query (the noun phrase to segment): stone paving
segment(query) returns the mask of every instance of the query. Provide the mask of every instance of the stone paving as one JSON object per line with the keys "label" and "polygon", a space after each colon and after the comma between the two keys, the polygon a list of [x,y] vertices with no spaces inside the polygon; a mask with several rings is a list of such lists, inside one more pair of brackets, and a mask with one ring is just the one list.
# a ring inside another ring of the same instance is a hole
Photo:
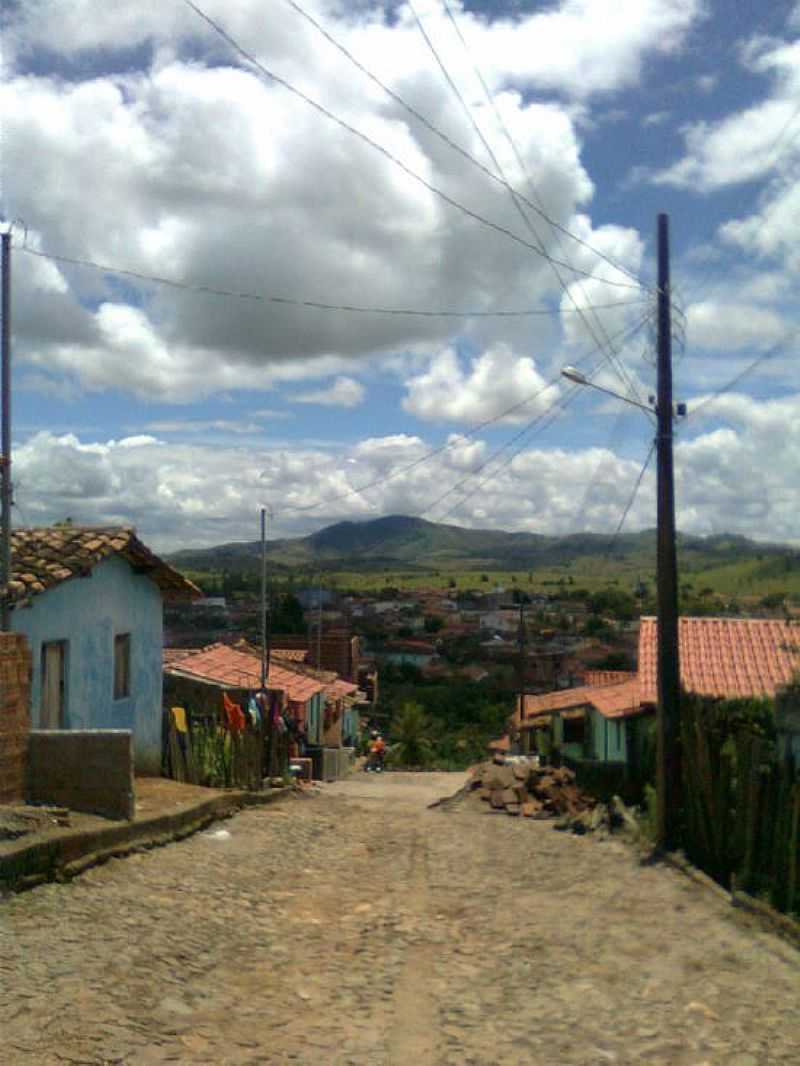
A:
{"label": "stone paving", "polygon": [[215,1063],[452,1066],[641,1064],[685,1066],[753,1066],[800,1062],[800,953],[741,917],[721,900],[668,867],[642,866],[622,842],[556,834],[549,824],[492,815],[463,803],[445,812],[425,805],[461,784],[457,775],[359,775],[309,796],[247,811],[183,842],[108,863],[67,884],[46,886],[0,901],[0,1061],[4,1064]]}

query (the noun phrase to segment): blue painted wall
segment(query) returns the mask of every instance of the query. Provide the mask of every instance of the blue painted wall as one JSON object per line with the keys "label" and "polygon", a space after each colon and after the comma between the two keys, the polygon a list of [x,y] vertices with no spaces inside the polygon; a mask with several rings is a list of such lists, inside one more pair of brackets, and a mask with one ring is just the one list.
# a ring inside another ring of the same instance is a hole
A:
{"label": "blue painted wall", "polygon": [[[12,613],[11,630],[26,634],[32,651],[33,677],[31,696],[32,727],[40,725],[41,647],[44,642],[68,640],[65,729],[132,729],[137,772],[160,774],[161,754],[163,618],[161,590],[147,575],[135,574],[129,563],[114,555],[95,566],[87,578],[73,578],[33,598],[30,607],[16,607]],[[114,701],[114,636],[131,633],[130,697]]]}
{"label": "blue painted wall", "polygon": [[324,693],[320,692],[315,694],[308,700],[307,707],[306,734],[307,743],[314,746],[322,745],[324,721]]}
{"label": "blue painted wall", "polygon": [[627,762],[627,753],[625,720],[620,718],[614,719],[607,719],[595,709],[591,707],[591,749],[589,757],[596,760],[615,762]]}

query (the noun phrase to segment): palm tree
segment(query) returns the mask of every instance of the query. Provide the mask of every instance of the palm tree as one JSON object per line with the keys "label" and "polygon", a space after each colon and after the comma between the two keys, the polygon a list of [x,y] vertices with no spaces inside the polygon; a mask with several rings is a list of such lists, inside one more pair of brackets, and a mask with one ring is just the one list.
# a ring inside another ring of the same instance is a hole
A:
{"label": "palm tree", "polygon": [[429,736],[429,726],[422,707],[417,703],[409,701],[403,704],[399,713],[392,725],[392,733],[394,738],[393,751],[394,761],[403,766],[422,766],[426,764],[432,752],[432,743]]}

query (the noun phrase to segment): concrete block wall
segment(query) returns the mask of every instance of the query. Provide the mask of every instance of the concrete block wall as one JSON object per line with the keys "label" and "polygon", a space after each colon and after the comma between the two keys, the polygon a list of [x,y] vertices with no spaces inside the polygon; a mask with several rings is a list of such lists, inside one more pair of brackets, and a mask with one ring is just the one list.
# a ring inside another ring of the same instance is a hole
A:
{"label": "concrete block wall", "polygon": [[30,801],[59,805],[78,811],[97,814],[116,819],[133,819],[135,807],[133,737],[129,730],[34,730],[29,735],[28,794]]}
{"label": "concrete block wall", "polygon": [[30,698],[32,667],[30,649],[24,636],[12,633],[0,633],[0,803],[22,802],[25,798],[28,739],[30,728]]}

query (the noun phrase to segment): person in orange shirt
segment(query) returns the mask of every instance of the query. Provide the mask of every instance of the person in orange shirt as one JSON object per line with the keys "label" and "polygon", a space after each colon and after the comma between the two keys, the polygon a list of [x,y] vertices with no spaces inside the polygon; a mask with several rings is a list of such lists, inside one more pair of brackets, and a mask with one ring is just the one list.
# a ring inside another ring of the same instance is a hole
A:
{"label": "person in orange shirt", "polygon": [[371,768],[376,772],[380,772],[383,770],[386,748],[385,742],[379,734],[374,740],[371,746],[370,753]]}

